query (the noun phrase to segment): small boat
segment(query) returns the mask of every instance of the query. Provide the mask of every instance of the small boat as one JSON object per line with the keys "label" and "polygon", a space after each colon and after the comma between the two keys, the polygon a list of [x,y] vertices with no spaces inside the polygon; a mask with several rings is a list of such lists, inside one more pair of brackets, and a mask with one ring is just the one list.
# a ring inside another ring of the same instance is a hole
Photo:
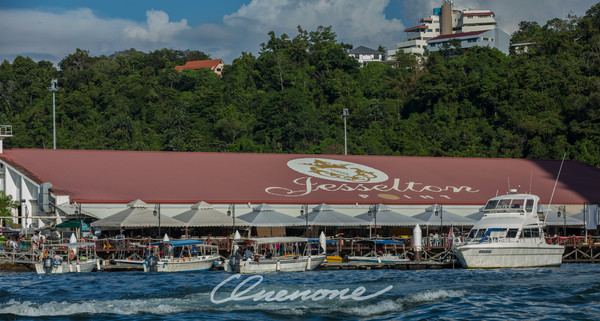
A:
{"label": "small boat", "polygon": [[541,267],[560,266],[564,249],[564,245],[547,244],[543,230],[544,222],[539,217],[537,212],[539,200],[539,196],[528,194],[517,194],[514,190],[509,194],[491,198],[484,207],[482,218],[476,222],[463,243],[453,242],[455,255],[465,268],[504,268],[527,267]]}
{"label": "small boat", "polygon": [[73,243],[51,244],[44,245],[42,258],[40,262],[35,263],[35,269],[38,274],[82,273],[86,273],[101,269],[100,260],[96,254],[95,247],[95,243],[89,242],[77,242]]}
{"label": "small boat", "polygon": [[325,261],[326,256],[321,254],[320,244],[317,242],[310,242],[308,238],[294,237],[268,237],[266,238],[257,238],[236,240],[234,246],[238,248],[224,264],[225,270],[230,273],[255,274],[281,272],[299,272],[313,270],[320,266]]}
{"label": "small boat", "polygon": [[404,245],[405,242],[393,240],[371,239],[366,239],[362,240],[357,240],[352,242],[352,251],[351,255],[344,259],[344,261],[356,263],[357,262],[380,263],[388,263],[409,262],[410,260],[407,255]]}
{"label": "small boat", "polygon": [[211,269],[216,261],[221,258],[218,252],[218,247],[215,245],[210,245],[206,244],[202,241],[192,240],[175,240],[171,241],[163,241],[151,244],[152,248],[157,249],[142,262],[144,272],[176,272],[199,271],[206,271]]}

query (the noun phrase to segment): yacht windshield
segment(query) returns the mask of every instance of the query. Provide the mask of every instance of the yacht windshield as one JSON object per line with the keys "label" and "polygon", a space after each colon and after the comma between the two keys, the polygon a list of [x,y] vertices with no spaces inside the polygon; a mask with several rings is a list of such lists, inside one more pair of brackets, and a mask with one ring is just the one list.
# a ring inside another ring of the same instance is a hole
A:
{"label": "yacht windshield", "polygon": [[507,238],[515,238],[518,232],[518,229],[509,229],[506,235]]}
{"label": "yacht windshield", "polygon": [[495,209],[498,202],[497,200],[489,200],[484,209],[485,210],[491,210]]}

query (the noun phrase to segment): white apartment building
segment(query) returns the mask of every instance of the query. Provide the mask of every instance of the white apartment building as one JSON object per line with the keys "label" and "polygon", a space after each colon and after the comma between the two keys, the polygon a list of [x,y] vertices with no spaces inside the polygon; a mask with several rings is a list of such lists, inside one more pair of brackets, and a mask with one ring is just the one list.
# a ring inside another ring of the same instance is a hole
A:
{"label": "white apartment building", "polygon": [[402,50],[407,53],[423,55],[426,47],[427,47],[427,40],[440,35],[440,22],[439,15],[434,14],[427,18],[423,18],[419,21],[419,25],[417,26],[405,29],[407,40],[396,44],[396,49],[388,50],[388,56],[394,56],[398,50]]}
{"label": "white apartment building", "polygon": [[463,32],[463,33],[467,32],[487,30],[493,29],[497,27],[497,23],[495,20],[495,16],[493,12],[488,10],[477,10],[467,9],[462,11],[458,19],[458,23],[455,29],[455,33]]}
{"label": "white apartment building", "polygon": [[456,39],[460,40],[461,48],[468,48],[476,46],[484,47],[485,46],[498,49],[506,55],[509,55],[510,36],[499,28],[494,28],[496,29],[465,32],[447,35],[441,35],[427,41],[430,52],[440,51],[443,47],[443,44],[452,39]]}
{"label": "white apartment building", "polygon": [[[399,50],[412,54],[423,55],[428,47],[428,41],[442,35],[442,29],[441,24],[442,12],[442,8],[435,8],[432,15],[426,18],[422,18],[417,26],[405,29],[407,40],[396,44],[396,48],[388,51],[388,56],[391,57]],[[497,28],[497,24],[494,13],[489,10],[476,10],[472,9],[454,10],[451,9],[452,1],[445,0],[443,6],[448,6],[449,18],[447,21],[451,21],[452,27],[452,34],[467,33],[477,31],[491,30]]]}

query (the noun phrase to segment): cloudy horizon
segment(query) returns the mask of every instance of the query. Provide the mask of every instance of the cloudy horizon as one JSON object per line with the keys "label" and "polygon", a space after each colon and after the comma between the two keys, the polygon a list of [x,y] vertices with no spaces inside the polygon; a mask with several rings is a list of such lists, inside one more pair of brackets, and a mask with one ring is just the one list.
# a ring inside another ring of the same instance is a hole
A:
{"label": "cloudy horizon", "polygon": [[[145,8],[143,2],[123,13],[97,7],[94,1],[81,1],[77,2],[62,0],[40,6],[23,4],[9,1],[0,3],[0,28],[4,31],[0,39],[0,61],[6,60],[13,61],[17,55],[28,56],[37,61],[46,60],[56,63],[77,49],[88,50],[92,56],[107,55],[132,48],[145,52],[166,48],[180,50],[200,50],[214,58],[221,58],[229,65],[244,52],[256,54],[260,51],[260,44],[268,40],[268,32],[273,30],[278,37],[284,33],[293,38],[297,33],[297,26],[301,26],[304,30],[313,31],[319,26],[332,26],[338,41],[358,46],[365,46],[375,49],[380,45],[392,50],[395,43],[405,40],[404,29],[415,25],[420,18],[431,15],[432,9],[440,4],[442,0],[372,0],[367,2],[352,0],[237,0],[222,10],[211,8],[210,16],[203,17],[191,8],[188,12],[174,4],[164,4],[160,10],[150,4]],[[495,13],[499,27],[509,34],[517,30],[519,21],[535,21],[542,25],[554,18],[564,19],[570,14],[581,16],[598,1],[584,0],[572,0],[567,7],[564,1],[552,0],[533,0],[529,1],[455,0],[455,8],[489,9]]]}

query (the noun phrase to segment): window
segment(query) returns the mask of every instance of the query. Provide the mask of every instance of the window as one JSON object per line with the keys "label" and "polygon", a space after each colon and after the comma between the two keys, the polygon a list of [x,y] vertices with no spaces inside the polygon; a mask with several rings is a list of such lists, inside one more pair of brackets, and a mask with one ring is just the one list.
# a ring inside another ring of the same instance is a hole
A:
{"label": "window", "polygon": [[468,237],[469,238],[474,238],[477,232],[477,229],[472,229],[469,234]]}
{"label": "window", "polygon": [[531,212],[533,210],[533,206],[534,200],[530,199],[529,198],[526,202],[526,206],[525,208],[527,212]]}
{"label": "window", "polygon": [[485,232],[487,230],[485,229],[479,229],[476,234],[475,238],[481,238]]}
{"label": "window", "polygon": [[506,236],[508,238],[515,238],[517,234],[518,230],[519,229],[509,229]]}
{"label": "window", "polygon": [[477,42],[477,38],[470,38],[472,39],[467,39],[468,44],[469,43],[472,43]]}
{"label": "window", "polygon": [[355,58],[358,59],[360,58],[360,55],[359,54],[355,54]]}
{"label": "window", "polygon": [[496,206],[498,202],[497,200],[491,200],[486,204],[485,209],[486,210],[494,209]]}
{"label": "window", "polygon": [[489,38],[484,37],[483,40],[485,41],[489,41]]}
{"label": "window", "polygon": [[375,54],[374,57],[374,59],[379,59],[379,54]]}
{"label": "window", "polygon": [[435,31],[438,32],[441,30],[438,28],[436,28]]}
{"label": "window", "polygon": [[511,208],[516,209],[523,209],[524,207],[525,200],[521,199],[514,199],[511,204]]}

